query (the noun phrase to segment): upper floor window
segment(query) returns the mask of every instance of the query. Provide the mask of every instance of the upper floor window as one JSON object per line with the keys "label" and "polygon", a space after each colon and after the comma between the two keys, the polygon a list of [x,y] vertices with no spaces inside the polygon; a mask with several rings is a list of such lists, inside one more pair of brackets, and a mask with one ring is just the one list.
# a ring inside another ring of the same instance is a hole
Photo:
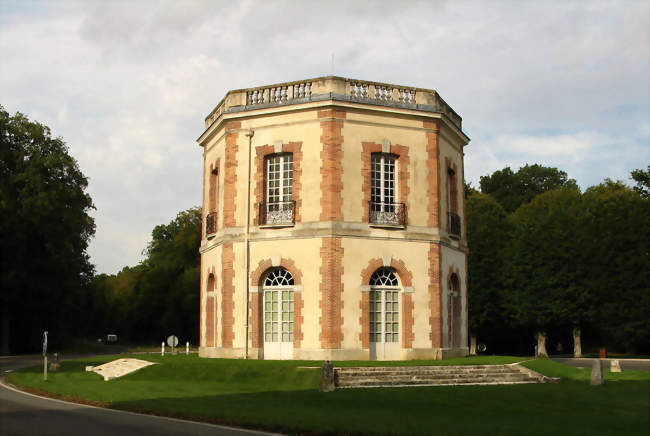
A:
{"label": "upper floor window", "polygon": [[452,236],[459,238],[461,233],[461,228],[460,217],[458,213],[457,175],[455,169],[450,165],[447,170],[447,192],[448,222],[448,233]]}
{"label": "upper floor window", "polygon": [[206,227],[206,235],[213,235],[217,230],[217,208],[218,186],[218,168],[214,166],[210,171],[208,182],[208,212],[205,223]]}
{"label": "upper floor window", "polygon": [[265,165],[265,202],[260,205],[260,224],[293,224],[294,220],[293,182],[293,153],[283,153],[281,154],[273,154],[266,158]]}
{"label": "upper floor window", "polygon": [[376,224],[401,225],[405,224],[405,211],[403,203],[398,203],[397,164],[397,156],[386,153],[373,153],[371,157],[371,181],[370,222]]}

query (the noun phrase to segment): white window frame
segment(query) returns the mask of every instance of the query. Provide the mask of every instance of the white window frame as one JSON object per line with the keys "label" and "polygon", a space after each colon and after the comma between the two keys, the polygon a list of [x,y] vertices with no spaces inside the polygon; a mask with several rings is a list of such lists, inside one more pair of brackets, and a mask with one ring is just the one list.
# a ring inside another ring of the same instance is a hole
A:
{"label": "white window frame", "polygon": [[[398,189],[398,156],[388,153],[371,153],[371,201],[373,208],[379,205],[378,211],[383,212],[393,212],[394,205],[398,203],[399,196]],[[379,172],[375,167],[379,163]],[[376,189],[379,189],[379,195],[376,194]],[[389,177],[392,173],[392,179]],[[388,192],[392,191],[392,195]]]}

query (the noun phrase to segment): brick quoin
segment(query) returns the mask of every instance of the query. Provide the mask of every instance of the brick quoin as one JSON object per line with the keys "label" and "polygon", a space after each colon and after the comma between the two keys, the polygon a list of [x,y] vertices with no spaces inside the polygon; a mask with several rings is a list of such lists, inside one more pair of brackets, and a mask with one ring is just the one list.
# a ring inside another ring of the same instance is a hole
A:
{"label": "brick quoin", "polygon": [[414,325],[414,318],[413,314],[414,304],[412,294],[402,293],[402,347],[407,349],[412,347],[412,345],[414,338],[414,333],[413,329]]}
{"label": "brick quoin", "polygon": [[232,243],[223,244],[222,253],[222,304],[221,331],[222,347],[227,348],[232,348],[234,339],[234,291],[235,293],[234,280],[235,273],[234,266],[234,251]]}
{"label": "brick quoin", "polygon": [[429,306],[430,310],[430,318],[429,320],[431,329],[430,338],[433,348],[441,348],[442,331],[441,316],[441,275],[440,277],[441,265],[440,246],[431,242],[428,257],[429,264],[428,273],[429,285],[428,287],[430,298]]}
{"label": "brick quoin", "polygon": [[[250,273],[250,283],[254,286],[259,286],[259,293],[251,293],[250,307],[251,311],[249,322],[249,336],[252,348],[258,348],[262,346],[263,340],[263,294],[262,289],[264,277],[268,270],[273,268],[271,259],[267,259],[259,262],[257,267]],[[304,305],[301,292],[294,292],[294,347],[299,349],[303,338],[302,327],[304,321],[302,311]],[[295,261],[290,258],[281,258],[279,266],[289,271],[292,275],[294,279],[294,286],[302,285],[302,272],[295,265]]]}
{"label": "brick quoin", "polygon": [[341,242],[341,238],[327,237],[322,239],[322,244],[320,252],[321,262],[320,273],[321,279],[320,288],[321,298],[319,304],[321,311],[321,316],[319,320],[321,331],[319,338],[322,349],[336,349],[341,348],[341,344],[343,340],[343,334],[342,330],[343,320],[342,312],[343,304],[342,296],[343,290],[343,285],[342,281],[343,269],[342,261],[344,252]]}
{"label": "brick quoin", "polygon": [[342,212],[343,168],[342,162],[343,158],[343,137],[341,133],[343,125],[343,120],[346,116],[345,112],[332,109],[318,111],[318,118],[324,120],[320,122],[322,133],[321,138],[322,150],[320,154],[321,162],[321,183],[320,187],[321,195],[321,210],[320,221],[343,221],[343,216]]}
{"label": "brick quoin", "polygon": [[[410,177],[410,168],[409,147],[395,144],[390,146],[390,153],[397,156],[398,180],[398,202],[405,203],[406,211],[406,224],[408,225],[410,205],[409,198],[410,191],[408,182]],[[362,161],[362,205],[363,215],[361,219],[362,222],[369,222],[369,203],[371,200],[371,157],[372,153],[378,153],[382,152],[382,145],[374,142],[362,142],[362,153],[361,157]]]}
{"label": "brick quoin", "polygon": [[232,227],[236,226],[236,221],[235,216],[237,191],[236,193],[237,171],[237,157],[238,147],[237,142],[239,135],[237,129],[241,128],[241,122],[228,121],[225,128],[226,132],[225,166],[224,185],[223,216],[223,223],[224,227]]}
{"label": "brick quoin", "polygon": [[[295,202],[295,222],[301,222],[301,211],[302,201],[301,197],[302,189],[301,179],[302,173],[302,142],[291,142],[282,145],[282,153],[293,153],[293,172],[292,195]],[[265,157],[276,153],[273,145],[263,145],[256,148],[254,176],[254,195],[256,206],[265,201],[266,189],[265,190],[266,180],[266,174]],[[254,225],[260,225],[259,218],[259,212],[254,217]]]}
{"label": "brick quoin", "polygon": [[369,327],[370,319],[369,314],[370,310],[369,299],[369,292],[361,292],[360,311],[360,327],[361,325],[360,339],[363,349],[369,349]]}
{"label": "brick quoin", "polygon": [[427,178],[428,182],[427,193],[428,202],[427,209],[429,217],[427,225],[430,227],[440,228],[440,203],[439,205],[440,193],[439,189],[440,185],[439,162],[438,122],[424,120],[423,125],[424,129],[427,129],[426,136],[427,166],[428,173]]}
{"label": "brick quoin", "polygon": [[[402,344],[404,348],[410,348],[414,339],[414,323],[413,312],[414,306],[411,294],[402,294],[401,318],[402,320]],[[369,297],[367,292],[362,293],[360,321],[361,330],[360,337],[363,348],[369,348]],[[406,267],[405,263],[401,260],[392,258],[390,266],[399,276],[402,287],[408,287],[412,286],[412,274]],[[378,269],[384,266],[382,258],[374,258],[369,261],[367,266],[361,272],[362,285],[368,285],[372,274]]]}

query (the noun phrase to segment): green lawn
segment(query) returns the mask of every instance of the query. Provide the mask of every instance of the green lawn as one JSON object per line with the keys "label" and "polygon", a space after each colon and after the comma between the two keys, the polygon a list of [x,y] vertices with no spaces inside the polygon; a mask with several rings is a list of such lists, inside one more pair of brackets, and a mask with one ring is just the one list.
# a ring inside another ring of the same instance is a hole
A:
{"label": "green lawn", "polygon": [[[564,377],[560,384],[356,389],[341,389],[331,393],[318,393],[319,370],[298,368],[302,366],[320,366],[323,362],[303,361],[253,361],[210,359],[181,355],[174,356],[138,355],[134,357],[159,363],[122,378],[105,382],[97,374],[84,372],[85,365],[97,365],[125,355],[96,357],[64,362],[59,373],[50,373],[48,382],[42,381],[42,367],[30,368],[9,374],[9,382],[58,396],[101,404],[113,408],[140,411],[292,433],[333,434],[482,435],[632,435],[645,434],[650,425],[650,372],[606,373],[606,384],[595,387],[589,385],[590,370],[580,370],[547,360],[529,361],[526,366],[550,376]],[[446,361],[392,362],[387,364],[460,364],[505,363],[521,360],[513,357],[474,357]],[[349,365],[370,362],[344,362]]]}

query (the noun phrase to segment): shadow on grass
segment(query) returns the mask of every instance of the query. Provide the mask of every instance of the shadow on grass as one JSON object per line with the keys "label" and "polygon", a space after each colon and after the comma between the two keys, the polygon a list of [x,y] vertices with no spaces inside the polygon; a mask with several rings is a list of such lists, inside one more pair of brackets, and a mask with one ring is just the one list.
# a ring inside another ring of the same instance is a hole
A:
{"label": "shadow on grass", "polygon": [[484,435],[541,435],[556,434],[579,435],[643,434],[649,428],[648,415],[650,382],[621,382],[595,387],[580,382],[570,382],[560,385],[526,385],[354,389],[341,389],[331,393],[321,393],[315,390],[261,392],[242,394],[210,395],[186,398],[165,397],[134,401],[114,402],[110,407],[200,420],[222,424],[293,433],[333,434]]}

